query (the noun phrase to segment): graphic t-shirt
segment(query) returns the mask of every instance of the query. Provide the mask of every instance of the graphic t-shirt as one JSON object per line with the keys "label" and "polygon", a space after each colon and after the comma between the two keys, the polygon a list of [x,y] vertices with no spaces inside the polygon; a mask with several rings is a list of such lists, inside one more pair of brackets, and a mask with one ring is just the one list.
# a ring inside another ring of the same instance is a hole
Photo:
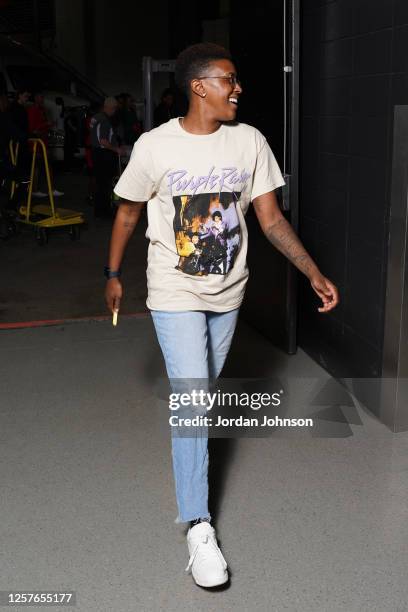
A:
{"label": "graphic t-shirt", "polygon": [[225,312],[239,307],[243,299],[248,273],[246,261],[248,235],[244,216],[252,200],[258,196],[273,190],[285,183],[273,153],[264,136],[254,127],[241,123],[223,123],[215,133],[203,135],[192,134],[183,129],[177,117],[142,135],[134,145],[130,160],[114,190],[119,197],[130,201],[147,202],[148,226],[146,236],[149,240],[147,277],[148,291],[148,309],[170,311],[201,310]]}

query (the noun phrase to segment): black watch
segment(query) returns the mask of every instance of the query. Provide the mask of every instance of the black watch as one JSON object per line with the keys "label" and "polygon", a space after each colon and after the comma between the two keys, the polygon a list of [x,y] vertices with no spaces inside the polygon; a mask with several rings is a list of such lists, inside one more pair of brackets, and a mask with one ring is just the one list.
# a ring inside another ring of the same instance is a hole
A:
{"label": "black watch", "polygon": [[119,269],[115,271],[111,270],[110,269],[108,266],[105,266],[104,269],[104,275],[108,280],[112,278],[119,278],[121,275],[121,270],[119,267]]}

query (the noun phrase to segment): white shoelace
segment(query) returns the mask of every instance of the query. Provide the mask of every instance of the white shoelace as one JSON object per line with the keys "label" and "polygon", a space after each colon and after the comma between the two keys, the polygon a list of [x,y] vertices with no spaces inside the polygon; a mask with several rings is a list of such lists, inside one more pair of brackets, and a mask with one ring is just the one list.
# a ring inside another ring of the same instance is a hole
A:
{"label": "white shoelace", "polygon": [[190,570],[200,547],[203,544],[211,545],[217,554],[223,566],[223,570],[227,568],[227,563],[214,539],[208,535],[202,536],[200,540],[195,547],[190,557],[188,565],[185,570],[187,572]]}

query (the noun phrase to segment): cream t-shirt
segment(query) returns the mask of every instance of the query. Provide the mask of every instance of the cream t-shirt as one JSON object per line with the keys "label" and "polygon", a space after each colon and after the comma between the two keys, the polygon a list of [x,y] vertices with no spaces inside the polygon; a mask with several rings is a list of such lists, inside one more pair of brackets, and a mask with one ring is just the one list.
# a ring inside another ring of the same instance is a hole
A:
{"label": "cream t-shirt", "polygon": [[243,299],[248,273],[246,261],[248,235],[244,216],[252,200],[285,184],[274,155],[265,138],[258,129],[243,123],[223,123],[215,133],[203,135],[192,134],[183,129],[177,117],[142,135],[134,145],[130,159],[114,190],[119,197],[130,201],[147,202],[148,226],[146,236],[149,240],[147,276],[148,292],[147,305],[149,309],[169,311],[202,310],[225,312],[239,307]]}

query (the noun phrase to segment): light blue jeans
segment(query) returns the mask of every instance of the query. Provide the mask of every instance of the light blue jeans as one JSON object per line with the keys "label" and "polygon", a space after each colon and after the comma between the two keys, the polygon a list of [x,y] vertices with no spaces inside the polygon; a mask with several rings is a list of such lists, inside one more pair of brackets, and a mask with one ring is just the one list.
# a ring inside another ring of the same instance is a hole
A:
{"label": "light blue jeans", "polygon": [[[214,380],[218,377],[222,369],[230,347],[237,321],[239,309],[221,313],[206,311],[186,311],[174,312],[151,310],[151,314],[165,362],[167,372],[173,392],[180,392],[180,384],[185,392],[191,383],[199,379],[200,385],[205,385],[205,381]],[[199,518],[211,517],[208,508],[208,465],[209,465],[207,428],[197,427],[191,437],[172,435],[172,457],[178,514],[175,523],[187,522]]]}

